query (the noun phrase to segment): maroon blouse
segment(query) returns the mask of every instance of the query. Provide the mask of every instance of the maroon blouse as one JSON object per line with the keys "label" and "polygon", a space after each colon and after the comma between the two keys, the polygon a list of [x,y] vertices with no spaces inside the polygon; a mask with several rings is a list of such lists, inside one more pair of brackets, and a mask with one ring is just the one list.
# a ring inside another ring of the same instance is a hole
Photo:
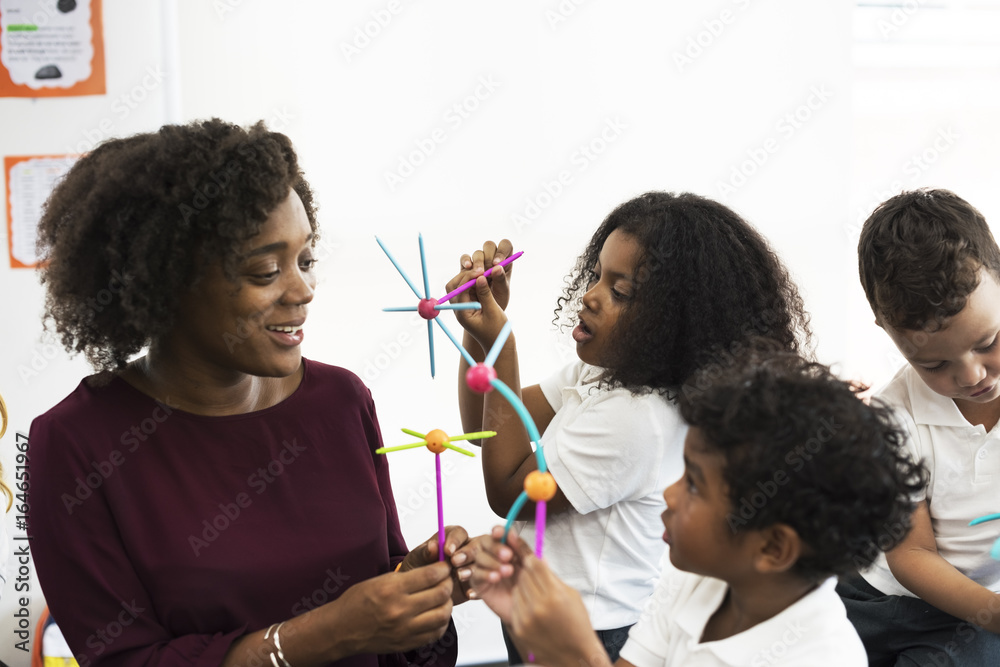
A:
{"label": "maroon blouse", "polygon": [[[353,584],[392,570],[407,552],[399,525],[385,456],[374,455],[382,440],[370,392],[356,375],[339,368],[304,359],[304,375],[298,390],[277,406],[248,414],[216,417],[200,416],[163,406],[119,378],[98,389],[82,382],[72,394],[33,422],[30,433],[30,532],[37,575],[51,610],[81,666],[217,666],[235,639],[335,599]],[[445,667],[454,665],[458,646],[453,626],[439,643],[405,655],[355,656],[335,664],[389,667],[414,662]]]}

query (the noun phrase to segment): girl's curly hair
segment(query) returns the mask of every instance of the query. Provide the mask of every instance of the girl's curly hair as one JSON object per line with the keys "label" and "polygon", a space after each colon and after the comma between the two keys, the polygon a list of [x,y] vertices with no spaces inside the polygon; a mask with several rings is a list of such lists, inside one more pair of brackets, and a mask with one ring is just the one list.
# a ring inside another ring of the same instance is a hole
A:
{"label": "girl's curly hair", "polygon": [[761,345],[739,359],[740,363],[721,377],[707,378],[702,391],[684,392],[680,399],[680,412],[688,424],[700,430],[708,447],[725,455],[724,477],[731,506],[727,522],[734,533],[763,528],[780,523],[794,528],[806,547],[793,570],[810,580],[867,568],[880,553],[897,545],[908,533],[915,504],[910,498],[927,484],[928,474],[922,464],[911,461],[905,447],[906,433],[896,424],[890,407],[864,404],[854,393],[864,388],[839,380],[824,366],[785,352],[767,351]]}
{"label": "girl's curly hair", "polygon": [[312,230],[317,232],[316,209],[311,188],[302,175],[290,139],[259,122],[248,129],[216,119],[166,126],[159,131],[106,141],[75,164],[46,201],[39,227],[38,248],[45,264],[40,277],[46,287],[45,326],[52,322],[66,350],[84,353],[97,372],[123,369],[129,358],[167,332],[172,325],[179,296],[199,280],[207,265],[221,261],[226,275],[234,278],[241,245],[258,233],[268,216],[294,190],[302,201]]}
{"label": "girl's curly hair", "polygon": [[600,225],[570,274],[553,315],[560,328],[574,325],[582,306],[582,297],[596,279],[594,268],[607,237],[617,229],[636,240],[642,251],[636,275],[636,288],[616,328],[616,346],[604,377],[605,387],[623,387],[637,394],[658,390],[675,399],[678,391],[699,366],[726,360],[750,337],[768,336],[790,351],[797,351],[810,340],[808,321],[801,298],[785,267],[763,237],[731,209],[710,199],[688,193],[649,192],[618,206]]}

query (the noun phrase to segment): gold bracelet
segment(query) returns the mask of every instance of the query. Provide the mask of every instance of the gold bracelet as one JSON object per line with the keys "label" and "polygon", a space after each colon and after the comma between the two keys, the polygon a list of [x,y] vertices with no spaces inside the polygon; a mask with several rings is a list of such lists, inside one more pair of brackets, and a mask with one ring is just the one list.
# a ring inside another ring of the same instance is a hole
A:
{"label": "gold bracelet", "polygon": [[[280,643],[279,631],[284,624],[282,621],[281,623],[273,625],[265,632],[264,638],[267,639],[271,636],[271,631],[274,630],[273,637],[273,644],[275,648],[275,652],[271,653],[270,657],[273,667],[292,667],[285,658]],[[278,664],[278,658],[281,662],[281,665]]]}

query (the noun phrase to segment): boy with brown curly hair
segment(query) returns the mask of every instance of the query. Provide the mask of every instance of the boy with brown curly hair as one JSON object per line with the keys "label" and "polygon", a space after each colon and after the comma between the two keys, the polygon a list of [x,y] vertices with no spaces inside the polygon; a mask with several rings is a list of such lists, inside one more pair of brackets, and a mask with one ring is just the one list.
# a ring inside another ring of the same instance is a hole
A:
{"label": "boy with brown curly hair", "polygon": [[860,278],[878,325],[886,331],[908,363],[876,396],[893,406],[909,434],[910,455],[926,464],[932,476],[912,517],[912,530],[898,547],[879,558],[873,568],[840,585],[839,591],[868,652],[871,665],[998,665],[1000,656],[1000,563],[988,555],[997,531],[996,524],[969,525],[969,521],[998,509],[997,482],[1000,478],[1000,430],[994,428],[1000,418],[1000,250],[982,214],[954,193],[944,190],[921,190],[899,194],[880,205],[864,224],[859,243]]}

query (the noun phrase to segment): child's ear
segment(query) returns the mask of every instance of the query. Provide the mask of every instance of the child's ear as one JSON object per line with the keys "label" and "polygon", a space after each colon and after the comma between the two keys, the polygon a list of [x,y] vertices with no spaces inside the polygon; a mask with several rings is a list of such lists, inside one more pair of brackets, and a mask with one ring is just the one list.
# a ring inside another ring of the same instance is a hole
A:
{"label": "child's ear", "polygon": [[797,561],[802,553],[802,542],[796,531],[788,525],[779,523],[760,530],[762,541],[754,563],[758,572],[765,573],[779,573],[788,571]]}

